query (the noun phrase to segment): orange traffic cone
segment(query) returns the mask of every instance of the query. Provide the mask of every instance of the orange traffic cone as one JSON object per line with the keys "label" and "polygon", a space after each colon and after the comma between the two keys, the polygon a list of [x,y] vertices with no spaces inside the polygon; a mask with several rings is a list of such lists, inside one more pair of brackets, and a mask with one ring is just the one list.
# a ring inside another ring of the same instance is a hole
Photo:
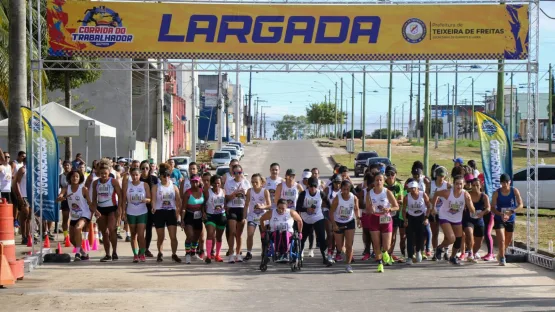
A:
{"label": "orange traffic cone", "polygon": [[27,247],[32,247],[33,245],[33,236],[29,234],[28,237],[27,243]]}
{"label": "orange traffic cone", "polygon": [[50,248],[50,243],[49,236],[47,235],[45,235],[44,246],[44,248]]}
{"label": "orange traffic cone", "polygon": [[0,287],[3,287],[5,285],[11,285],[15,284],[15,279],[6,257],[4,254],[4,245],[0,243]]}
{"label": "orange traffic cone", "polygon": [[65,237],[64,244],[65,247],[71,247],[72,244],[71,244],[70,240],[69,235]]}
{"label": "orange traffic cone", "polygon": [[82,240],[81,249],[83,252],[86,252],[86,246],[85,241],[87,240]]}
{"label": "orange traffic cone", "polygon": [[59,254],[63,253],[62,252],[62,249],[61,244],[62,243],[58,242],[56,253]]}

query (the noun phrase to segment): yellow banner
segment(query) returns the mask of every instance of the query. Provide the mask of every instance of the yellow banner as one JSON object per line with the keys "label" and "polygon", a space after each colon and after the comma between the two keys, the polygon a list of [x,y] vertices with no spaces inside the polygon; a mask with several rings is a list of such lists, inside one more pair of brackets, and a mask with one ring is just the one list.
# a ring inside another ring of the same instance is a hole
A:
{"label": "yellow banner", "polygon": [[156,3],[48,0],[47,17],[49,36],[49,54],[55,56],[79,56],[112,57],[252,60],[342,60],[481,59],[526,59],[528,55],[528,5],[324,5],[262,4]]}

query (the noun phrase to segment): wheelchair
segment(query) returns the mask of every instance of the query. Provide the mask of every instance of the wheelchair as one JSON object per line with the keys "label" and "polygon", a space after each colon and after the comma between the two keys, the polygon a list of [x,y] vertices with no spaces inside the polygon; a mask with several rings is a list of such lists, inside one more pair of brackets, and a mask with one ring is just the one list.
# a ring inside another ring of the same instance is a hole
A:
{"label": "wheelchair", "polygon": [[[267,228],[265,232],[264,238],[262,240],[262,257],[260,266],[260,270],[264,273],[267,269],[270,260],[275,263],[278,263],[279,255],[274,246],[273,233],[276,231],[272,231]],[[301,242],[298,231],[295,230],[291,238],[288,251],[289,261],[287,262],[290,266],[292,272],[300,271],[303,266],[302,252],[301,247]]]}

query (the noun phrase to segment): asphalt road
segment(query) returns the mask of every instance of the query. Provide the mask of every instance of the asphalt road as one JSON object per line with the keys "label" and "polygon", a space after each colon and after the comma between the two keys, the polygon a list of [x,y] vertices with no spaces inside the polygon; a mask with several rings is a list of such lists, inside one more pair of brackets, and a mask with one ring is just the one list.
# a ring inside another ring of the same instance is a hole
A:
{"label": "asphalt road", "polygon": [[[0,291],[3,311],[64,311],[68,310],[91,311],[180,311],[186,310],[235,311],[270,310],[287,311],[402,311],[540,311],[555,310],[555,273],[527,264],[509,264],[502,268],[493,263],[483,263],[454,267],[444,262],[425,261],[410,267],[400,263],[387,268],[383,274],[375,273],[376,265],[371,262],[356,261],[353,274],[344,273],[344,264],[339,263],[330,268],[324,267],[320,258],[305,258],[305,269],[294,273],[285,265],[270,265],[267,272],[261,273],[258,269],[260,258],[259,240],[255,237],[255,258],[248,263],[235,264],[219,263],[208,265],[198,262],[188,265],[170,263],[168,256],[163,264],[157,264],[154,259],[149,259],[146,264],[131,264],[132,253],[128,244],[121,241],[119,247],[120,260],[115,263],[100,263],[101,252],[94,252],[89,262],[62,264],[46,264],[16,284]],[[274,161],[281,164],[282,172],[291,167],[299,172],[306,168],[319,167],[323,175],[329,175],[331,171],[326,159],[309,141],[269,141],[255,147],[249,147],[242,163],[246,172],[269,174],[269,165]],[[358,260],[363,249],[359,231],[355,238],[355,255]],[[179,255],[183,254],[184,233],[179,232]]]}

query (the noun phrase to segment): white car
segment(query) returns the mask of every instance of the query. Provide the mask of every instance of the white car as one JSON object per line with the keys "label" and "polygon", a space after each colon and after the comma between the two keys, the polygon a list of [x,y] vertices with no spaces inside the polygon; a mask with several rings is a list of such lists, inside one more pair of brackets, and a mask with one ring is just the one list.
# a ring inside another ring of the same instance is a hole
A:
{"label": "white car", "polygon": [[221,149],[221,151],[225,151],[230,153],[232,159],[240,160],[240,157],[237,150],[233,148],[227,148],[225,147]]}
{"label": "white car", "polygon": [[177,156],[169,158],[175,161],[175,167],[181,171],[185,170],[188,174],[188,167],[191,161],[189,156]]}
{"label": "white car", "polygon": [[[539,208],[555,208],[555,196],[551,193],[555,188],[555,165],[538,165],[538,170],[539,174],[535,173],[533,167],[531,170],[531,179],[534,180],[538,177],[538,204]],[[518,189],[521,195],[523,201],[524,207],[526,207],[527,199],[527,170],[526,168],[516,171],[513,176],[513,186]]]}
{"label": "white car", "polygon": [[229,166],[230,163],[232,159],[231,154],[229,151],[218,151],[214,153],[214,154],[211,161],[211,169],[215,169],[221,166]]}
{"label": "white car", "polygon": [[244,152],[242,148],[236,145],[228,144],[221,148],[223,149],[232,148],[236,150],[237,150],[239,156],[241,159],[244,155]]}

